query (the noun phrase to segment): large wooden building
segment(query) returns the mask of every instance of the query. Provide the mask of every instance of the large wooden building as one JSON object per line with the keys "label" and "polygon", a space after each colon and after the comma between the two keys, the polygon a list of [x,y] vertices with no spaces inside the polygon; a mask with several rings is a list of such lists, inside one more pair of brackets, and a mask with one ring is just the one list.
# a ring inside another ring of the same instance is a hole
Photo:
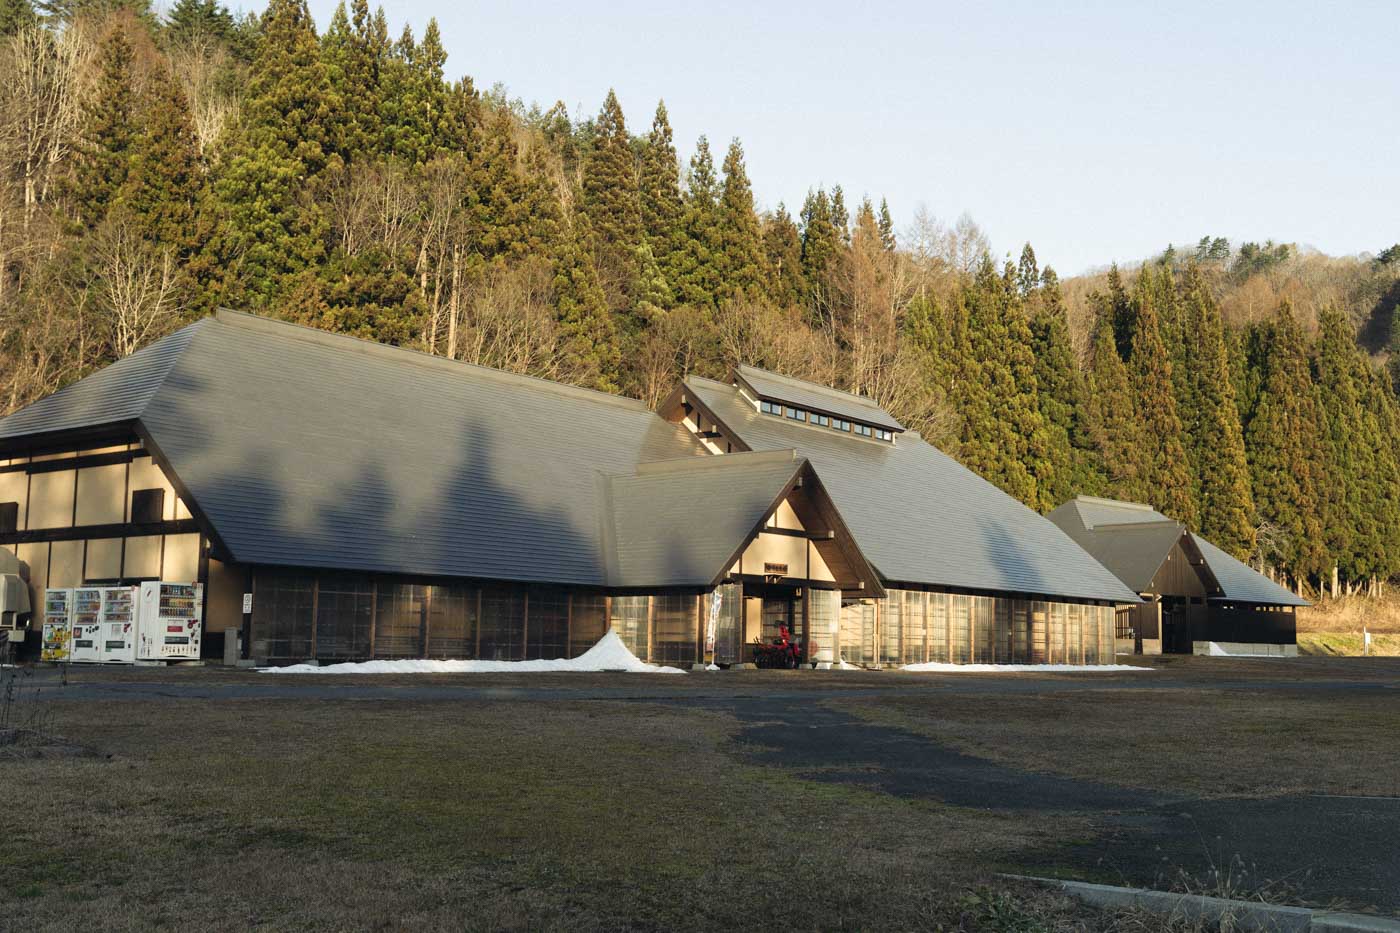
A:
{"label": "large wooden building", "polygon": [[205,584],[205,653],[218,657],[226,632],[258,663],[405,657],[520,659],[576,655],[612,627],[641,658],[672,664],[748,661],[748,644],[787,626],[809,645],[812,662],[888,665],[928,660],[1111,662],[1114,608],[1137,596],[1051,523],[952,461],[865,399],[741,366],[730,384],[689,378],[656,413],[630,400],[241,314],[220,311],[0,421],[0,546],[16,553],[38,606],[45,588],[158,580]]}
{"label": "large wooden building", "polygon": [[1296,656],[1296,608],[1309,603],[1147,505],[1083,496],[1059,506],[1048,517],[1144,599],[1142,603],[1120,607],[1116,634],[1120,651],[1146,654],[1179,653]]}

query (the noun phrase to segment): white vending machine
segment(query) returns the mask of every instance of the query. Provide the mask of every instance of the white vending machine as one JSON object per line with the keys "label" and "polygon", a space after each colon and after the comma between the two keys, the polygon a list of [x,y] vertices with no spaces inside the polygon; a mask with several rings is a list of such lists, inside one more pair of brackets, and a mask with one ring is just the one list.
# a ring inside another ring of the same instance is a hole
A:
{"label": "white vending machine", "polygon": [[41,660],[54,662],[67,661],[71,645],[73,590],[65,588],[45,589],[41,653]]}
{"label": "white vending machine", "polygon": [[141,583],[138,610],[138,623],[137,660],[199,659],[200,653],[203,586],[197,583],[185,584],[157,582]]}
{"label": "white vending machine", "polygon": [[102,660],[101,635],[102,588],[84,587],[73,589],[73,610],[70,660],[75,663],[97,663]]}
{"label": "white vending machine", "polygon": [[136,587],[111,587],[103,590],[101,626],[101,660],[105,663],[133,663],[136,658]]}

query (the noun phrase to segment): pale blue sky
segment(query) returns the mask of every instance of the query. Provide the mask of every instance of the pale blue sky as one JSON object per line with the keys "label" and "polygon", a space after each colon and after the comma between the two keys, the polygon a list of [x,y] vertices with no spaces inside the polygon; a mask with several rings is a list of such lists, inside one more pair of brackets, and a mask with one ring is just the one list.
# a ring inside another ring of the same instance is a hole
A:
{"label": "pale blue sky", "polygon": [[[1211,235],[1296,241],[1335,254],[1375,251],[1400,239],[1400,11],[1393,2],[1056,3],[1052,2],[947,3],[637,2],[596,3],[409,0],[386,6],[395,34],[408,21],[418,35],[431,15],[443,30],[450,77],[469,73],[483,89],[503,81],[514,96],[595,114],[609,87],[616,88],[632,132],[646,131],[658,98],[665,98],[682,156],[688,158],[698,134],[707,133],[719,159],[731,136],[740,137],[761,206],[784,201],[795,212],[809,186],[843,184],[852,205],[864,194],[886,196],[901,226],[920,203],[948,222],[966,210],[986,230],[998,252],[1017,252],[1025,240],[1064,275]],[[335,0],[311,0],[313,13],[324,28]]]}

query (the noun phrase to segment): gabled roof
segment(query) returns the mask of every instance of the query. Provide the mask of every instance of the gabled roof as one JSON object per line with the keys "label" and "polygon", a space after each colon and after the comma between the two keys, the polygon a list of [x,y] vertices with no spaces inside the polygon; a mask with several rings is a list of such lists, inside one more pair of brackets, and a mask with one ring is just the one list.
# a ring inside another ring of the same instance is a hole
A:
{"label": "gabled roof", "polygon": [[[1140,593],[1152,590],[1157,573],[1185,533],[1184,526],[1172,521],[1131,523],[1119,525],[1101,525],[1091,530],[1061,526],[1065,532],[1130,588]],[[1052,512],[1050,518],[1054,522],[1057,516]]]}
{"label": "gabled roof", "polygon": [[1146,591],[1173,546],[1184,536],[1199,552],[1207,570],[1219,586],[1221,594],[1211,599],[1272,605],[1305,606],[1309,604],[1209,542],[1147,505],[1088,496],[1080,496],[1059,506],[1047,516],[1137,592]]}
{"label": "gabled roof", "polygon": [[808,465],[791,450],[720,457],[694,458],[642,464],[635,472],[604,477],[610,508],[604,511],[609,524],[603,538],[608,544],[608,578],[615,580],[648,580],[653,585],[686,585],[700,579],[718,583],[738,557],[738,549],[761,525]]}
{"label": "gabled roof", "polygon": [[910,432],[887,444],[759,413],[733,385],[693,376],[684,381],[681,390],[750,450],[795,449],[810,461],[865,556],[889,585],[906,583],[1121,602],[1139,602],[1137,595],[1051,523]]}
{"label": "gabled roof", "polygon": [[1084,529],[1091,530],[1102,525],[1153,524],[1176,524],[1172,520],[1149,505],[1090,496],[1078,496],[1060,506],[1050,514],[1053,522],[1054,516],[1072,513],[1075,519]]}
{"label": "gabled roof", "polygon": [[789,403],[794,406],[896,431],[906,430],[899,422],[868,398],[741,364],[735,368],[735,377],[757,398]]}
{"label": "gabled roof", "polygon": [[639,402],[222,310],[0,421],[0,449],[20,450],[42,438],[123,424],[139,434],[232,560],[251,563],[617,587],[708,586],[763,519],[763,512],[806,465],[790,453],[712,461],[685,430],[663,420]]}

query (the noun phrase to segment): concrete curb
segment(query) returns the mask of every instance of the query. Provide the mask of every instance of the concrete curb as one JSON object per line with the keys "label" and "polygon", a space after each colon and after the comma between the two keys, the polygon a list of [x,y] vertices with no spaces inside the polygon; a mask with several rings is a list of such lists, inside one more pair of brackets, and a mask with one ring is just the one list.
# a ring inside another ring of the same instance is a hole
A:
{"label": "concrete curb", "polygon": [[1232,928],[1260,933],[1400,933],[1400,920],[1383,917],[1243,901],[1198,895],[1165,892],[1009,874],[1002,876],[1057,888],[1091,905],[1108,908],[1135,908],[1166,916],[1218,923],[1228,918]]}

